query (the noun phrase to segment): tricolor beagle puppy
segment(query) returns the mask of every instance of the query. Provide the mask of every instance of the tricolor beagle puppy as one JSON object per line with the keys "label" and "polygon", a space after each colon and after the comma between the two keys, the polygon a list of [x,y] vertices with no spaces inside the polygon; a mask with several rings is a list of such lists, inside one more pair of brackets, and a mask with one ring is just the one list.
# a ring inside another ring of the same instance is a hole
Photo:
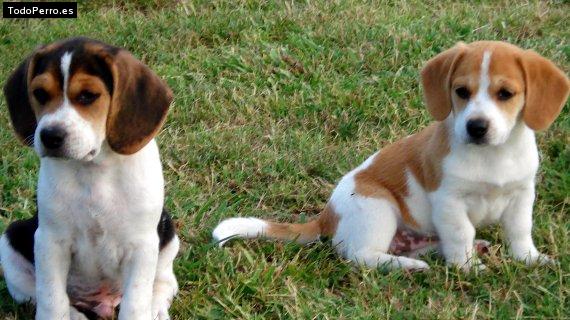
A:
{"label": "tricolor beagle puppy", "polygon": [[428,264],[415,258],[429,248],[438,248],[448,263],[468,270],[472,267],[484,268],[473,253],[486,242],[475,242],[475,228],[498,222],[502,224],[513,258],[529,263],[550,262],[550,258],[538,252],[531,236],[535,178],[539,163],[539,159],[534,132],[548,128],[560,112],[569,94],[570,83],[566,75],[551,62],[535,53],[501,42],[480,41],[469,44],[461,43],[429,60],[421,72],[423,89],[428,110],[437,121],[419,132],[389,145],[343,177],[335,189],[325,209],[317,219],[304,224],[289,224],[269,222],[254,218],[234,218],[223,221],[213,230],[213,237],[222,244],[232,236],[288,239],[304,243],[316,240],[322,235],[330,236],[339,253],[350,260],[372,267],[381,265],[389,268],[428,269]]}
{"label": "tricolor beagle puppy", "polygon": [[85,38],[73,38],[39,48],[18,67],[8,80],[4,89],[12,123],[18,137],[27,145],[33,146],[41,161],[37,193],[38,213],[31,219],[12,223],[0,238],[0,257],[8,290],[17,302],[33,301],[36,305],[36,319],[92,319],[113,317],[116,306],[120,303],[119,319],[169,319],[168,310],[178,287],[173,270],[173,261],[180,245],[170,218],[164,208],[164,184],[158,148],[154,138],[164,122],[172,97],[171,91],[161,79],[127,51]]}

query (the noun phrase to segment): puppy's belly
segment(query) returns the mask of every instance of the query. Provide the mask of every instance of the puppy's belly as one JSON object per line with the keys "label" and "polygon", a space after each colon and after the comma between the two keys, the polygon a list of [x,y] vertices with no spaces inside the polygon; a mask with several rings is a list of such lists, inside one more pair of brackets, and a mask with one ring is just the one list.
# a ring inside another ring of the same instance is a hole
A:
{"label": "puppy's belly", "polygon": [[[422,234],[409,229],[399,228],[393,238],[388,250],[388,253],[400,256],[415,256],[423,254],[433,250],[439,251],[439,238],[435,235]],[[474,249],[480,255],[486,255],[489,251],[490,243],[484,240],[475,240],[474,245]]]}
{"label": "puppy's belly", "polygon": [[403,255],[429,247],[433,246],[438,243],[439,240],[437,236],[433,235],[424,235],[407,229],[399,228],[393,238],[388,251],[390,254],[399,255]]}
{"label": "puppy's belly", "polygon": [[83,235],[75,237],[73,247],[74,251],[68,278],[68,292],[72,305],[81,310],[89,310],[104,318],[111,318],[114,314],[114,309],[121,302],[123,281],[122,280],[121,263],[128,254],[120,243],[105,233],[98,234],[91,231]]}

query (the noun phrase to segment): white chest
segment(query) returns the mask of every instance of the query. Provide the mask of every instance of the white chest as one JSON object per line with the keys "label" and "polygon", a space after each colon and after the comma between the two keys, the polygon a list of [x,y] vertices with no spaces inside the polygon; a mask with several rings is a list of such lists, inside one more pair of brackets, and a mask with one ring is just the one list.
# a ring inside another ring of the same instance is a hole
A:
{"label": "white chest", "polygon": [[457,185],[455,197],[461,201],[471,222],[475,227],[488,225],[498,222],[504,213],[520,196],[528,188],[533,185],[533,179],[529,178],[501,185],[497,185],[485,183],[474,183],[469,181],[461,180],[456,181]]}
{"label": "white chest", "polygon": [[84,163],[46,158],[42,159],[38,187],[38,209],[41,228],[49,229],[69,241],[71,248],[71,263],[69,279],[70,291],[88,292],[91,287],[99,285],[102,279],[107,279],[111,283],[120,284],[121,262],[128,258],[131,251],[133,242],[147,235],[155,235],[164,200],[164,183],[156,144],[152,141],[144,148],[132,156],[123,156],[109,152],[90,163]]}
{"label": "white chest", "polygon": [[437,197],[444,197],[448,195],[460,201],[467,211],[469,217],[474,226],[490,224],[497,221],[508,207],[525,189],[532,188],[539,163],[538,154],[533,132],[526,128],[522,128],[520,133],[502,145],[481,147],[469,145],[452,145],[452,152],[443,161],[444,176],[442,181],[440,190],[436,191]]}

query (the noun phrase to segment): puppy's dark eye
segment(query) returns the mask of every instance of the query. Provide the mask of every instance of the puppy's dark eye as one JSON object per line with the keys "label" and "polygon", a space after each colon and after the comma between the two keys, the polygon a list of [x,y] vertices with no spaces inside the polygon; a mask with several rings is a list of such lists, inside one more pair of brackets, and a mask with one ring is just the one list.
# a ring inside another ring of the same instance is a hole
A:
{"label": "puppy's dark eye", "polygon": [[42,105],[46,104],[50,99],[50,97],[49,93],[45,90],[41,88],[39,88],[34,90],[33,89],[33,94],[36,100]]}
{"label": "puppy's dark eye", "polygon": [[459,98],[466,100],[469,99],[469,98],[471,94],[469,90],[465,87],[460,87],[455,89],[455,92]]}
{"label": "puppy's dark eye", "polygon": [[82,90],[76,98],[77,102],[82,105],[89,105],[96,101],[100,95],[101,94],[91,92],[86,90]]}
{"label": "puppy's dark eye", "polygon": [[504,101],[508,100],[513,97],[514,94],[511,92],[505,89],[500,89],[497,95],[499,100]]}

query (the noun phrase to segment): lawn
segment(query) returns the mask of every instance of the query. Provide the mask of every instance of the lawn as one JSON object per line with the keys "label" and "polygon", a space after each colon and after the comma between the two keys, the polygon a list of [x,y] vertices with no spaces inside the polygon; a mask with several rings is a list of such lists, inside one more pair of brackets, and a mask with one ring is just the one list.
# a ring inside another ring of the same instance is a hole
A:
{"label": "lawn", "polygon": [[[386,272],[356,268],[336,255],[328,242],[307,246],[259,241],[235,241],[222,250],[211,243],[210,230],[223,218],[242,214],[286,221],[302,221],[317,215],[340,177],[384,145],[416,131],[431,121],[422,101],[418,75],[423,62],[457,42],[484,39],[505,40],[540,52],[570,74],[570,3],[566,1],[539,2],[531,1],[459,1],[426,3],[418,0],[396,3],[389,1],[157,1],[107,4],[102,1],[80,4],[78,20],[0,20],[0,79],[4,79],[37,45],[66,37],[84,35],[127,48],[164,78],[175,92],[175,99],[166,124],[158,137],[167,185],[167,205],[175,218],[183,244],[175,267],[181,290],[170,311],[174,319],[243,319],[514,318],[570,318],[570,105],[549,130],[537,135],[542,161],[537,183],[534,237],[539,249],[559,259],[557,266],[529,268],[508,259],[498,227],[480,230],[477,237],[491,240],[495,245],[485,261],[490,270],[479,274],[465,274],[446,268],[441,258],[427,257],[433,269],[424,273]],[[0,106],[0,232],[13,220],[33,215],[38,159],[31,149],[21,146],[12,132],[3,97]],[[31,319],[33,307],[13,304],[4,282],[0,280],[0,319]]]}

